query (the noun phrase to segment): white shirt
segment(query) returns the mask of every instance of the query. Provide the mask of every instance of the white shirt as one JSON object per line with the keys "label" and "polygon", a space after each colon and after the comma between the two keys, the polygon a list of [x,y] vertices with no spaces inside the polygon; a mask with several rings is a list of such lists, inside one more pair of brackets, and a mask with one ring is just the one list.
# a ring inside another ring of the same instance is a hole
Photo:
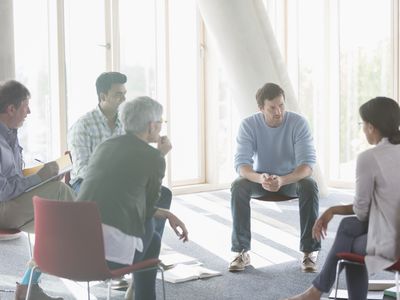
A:
{"label": "white shirt", "polygon": [[106,224],[102,224],[104,244],[105,248],[105,254],[106,260],[126,265],[132,264],[134,259],[136,250],[143,252],[143,243],[141,238],[135,236],[131,236],[124,233],[118,229],[114,227],[110,226]]}

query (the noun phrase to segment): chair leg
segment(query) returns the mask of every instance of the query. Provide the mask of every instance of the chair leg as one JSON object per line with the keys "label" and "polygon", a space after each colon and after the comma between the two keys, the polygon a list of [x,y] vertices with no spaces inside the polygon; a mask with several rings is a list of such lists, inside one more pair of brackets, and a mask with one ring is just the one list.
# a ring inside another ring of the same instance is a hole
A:
{"label": "chair leg", "polygon": [[34,257],[33,256],[32,250],[32,246],[30,237],[30,233],[28,232],[27,231],[27,236],[28,240],[29,250],[30,258]]}
{"label": "chair leg", "polygon": [[164,271],[162,267],[158,266],[158,270],[161,272],[162,284],[163,295],[163,299],[166,300],[165,284],[164,275]]}
{"label": "chair leg", "polygon": [[399,279],[399,271],[396,271],[395,273],[396,289],[396,300],[400,300],[400,289],[399,284],[400,286]]}
{"label": "chair leg", "polygon": [[340,270],[341,262],[342,264],[343,260],[338,260],[336,268],[336,272],[335,285],[335,292],[334,299],[336,300],[337,298],[338,288],[339,280]]}
{"label": "chair leg", "polygon": [[37,265],[36,267],[35,265],[34,268],[33,266],[30,274],[28,286],[26,295],[25,300],[28,300],[29,299],[31,290],[32,282],[33,275],[36,269],[38,269]]}
{"label": "chair leg", "polygon": [[111,298],[111,289],[112,281],[111,279],[107,281],[108,289],[107,296],[107,300],[110,300]]}
{"label": "chair leg", "polygon": [[90,300],[90,285],[88,280],[87,285],[87,290],[88,300]]}

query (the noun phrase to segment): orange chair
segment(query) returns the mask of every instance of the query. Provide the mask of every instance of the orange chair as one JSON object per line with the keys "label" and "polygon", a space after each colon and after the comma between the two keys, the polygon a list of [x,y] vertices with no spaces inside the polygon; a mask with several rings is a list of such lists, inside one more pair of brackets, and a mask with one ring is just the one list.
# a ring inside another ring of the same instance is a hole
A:
{"label": "orange chair", "polygon": [[[39,269],[43,272],[60,277],[76,281],[87,281],[88,300],[90,297],[89,281],[108,281],[108,295],[107,299],[110,299],[111,294],[111,279],[120,277],[126,274],[155,268],[161,271],[162,278],[163,298],[165,300],[165,290],[163,269],[159,267],[160,259],[150,259],[133,264],[126,267],[114,270],[110,270],[107,266],[105,257],[103,238],[100,215],[96,202],[70,202],[54,201],[45,199],[35,196],[33,199],[35,218],[35,244],[33,257]],[[31,281],[28,288],[27,298],[28,300],[31,287]]]}
{"label": "orange chair", "polygon": [[[337,263],[336,271],[335,288],[335,298],[333,299],[337,299],[337,296],[339,277],[342,263],[343,264],[350,264],[362,266],[365,265],[365,256],[356,254],[355,253],[345,252],[341,252],[343,253],[338,253],[337,256],[339,259]],[[384,270],[389,271],[395,272],[396,290],[396,300],[400,300],[400,289],[399,282],[400,262],[400,258],[396,263],[389,267]]]}

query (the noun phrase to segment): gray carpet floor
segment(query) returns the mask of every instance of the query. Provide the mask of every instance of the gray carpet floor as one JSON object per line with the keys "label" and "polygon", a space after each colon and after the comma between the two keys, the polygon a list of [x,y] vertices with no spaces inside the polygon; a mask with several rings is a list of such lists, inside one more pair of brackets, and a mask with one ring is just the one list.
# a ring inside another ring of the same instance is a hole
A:
{"label": "gray carpet floor", "polygon": [[[172,209],[188,226],[190,242],[184,244],[179,241],[167,224],[163,239],[163,248],[194,257],[206,267],[221,272],[222,276],[190,281],[176,284],[166,283],[167,299],[181,300],[186,299],[194,300],[231,299],[281,299],[300,292],[309,286],[315,275],[302,273],[300,267],[301,254],[298,250],[299,220],[297,200],[275,203],[267,203],[259,201],[252,201],[252,249],[251,253],[252,265],[243,272],[237,273],[228,273],[227,266],[234,254],[229,251],[231,223],[229,190],[174,196]],[[25,235],[18,239],[0,242],[0,299],[12,299],[16,281],[21,279],[29,257],[27,237]],[[44,274],[41,278],[41,286],[51,295],[58,295],[68,299],[85,299],[84,293],[75,297],[69,284],[58,278]],[[352,203],[352,191],[331,190],[328,197],[320,199],[320,211],[338,203]],[[317,265],[321,266],[332,243],[340,217],[336,217],[329,226],[328,238],[324,240]],[[95,282],[92,286],[92,294],[98,299],[106,299],[106,284]],[[387,272],[374,275],[373,279],[394,279],[393,275]],[[124,292],[112,291],[112,299],[124,299]],[[157,289],[158,299],[161,299],[161,282],[157,279]],[[344,274],[339,286],[345,289]]]}

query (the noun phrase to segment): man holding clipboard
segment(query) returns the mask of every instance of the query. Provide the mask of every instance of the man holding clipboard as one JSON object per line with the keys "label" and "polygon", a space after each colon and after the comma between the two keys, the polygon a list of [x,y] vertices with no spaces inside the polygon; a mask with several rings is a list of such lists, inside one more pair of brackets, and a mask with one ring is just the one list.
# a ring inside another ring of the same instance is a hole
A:
{"label": "man holding clipboard", "polygon": [[[26,231],[33,231],[33,227],[34,211],[32,201],[32,196],[37,195],[45,198],[66,201],[72,201],[75,197],[74,192],[65,184],[57,180],[49,180],[53,178],[56,179],[59,172],[59,164],[55,161],[44,164],[37,172],[24,177],[23,169],[22,148],[19,144],[17,133],[18,129],[22,126],[27,116],[30,112],[29,105],[30,93],[26,87],[17,81],[10,80],[0,84],[0,228],[17,228]],[[21,284],[17,284],[16,295],[16,299],[25,299],[29,277],[32,270],[28,269],[23,278]],[[47,296],[37,284],[37,280],[41,273],[36,273],[32,274],[36,284],[33,287],[30,299],[60,299]]]}

